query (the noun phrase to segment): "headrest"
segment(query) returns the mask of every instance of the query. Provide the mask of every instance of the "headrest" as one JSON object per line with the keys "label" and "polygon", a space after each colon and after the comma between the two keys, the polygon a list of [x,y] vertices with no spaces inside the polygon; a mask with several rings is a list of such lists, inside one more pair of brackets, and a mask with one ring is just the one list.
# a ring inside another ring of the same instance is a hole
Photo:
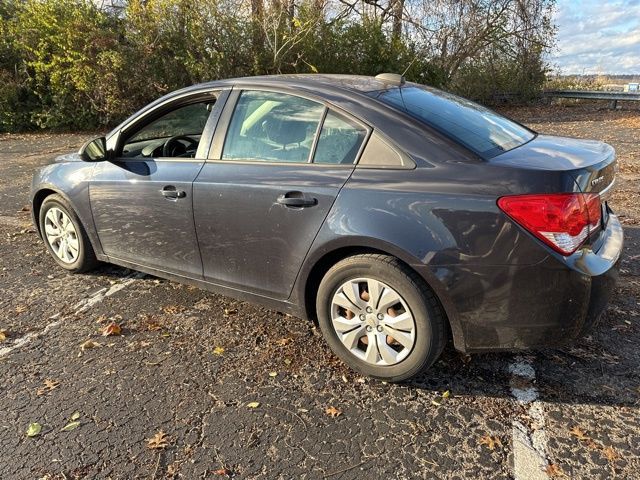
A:
{"label": "headrest", "polygon": [[306,138],[308,123],[303,121],[291,119],[290,118],[286,119],[277,115],[275,115],[266,120],[265,124],[266,132],[269,139],[284,146],[301,142]]}

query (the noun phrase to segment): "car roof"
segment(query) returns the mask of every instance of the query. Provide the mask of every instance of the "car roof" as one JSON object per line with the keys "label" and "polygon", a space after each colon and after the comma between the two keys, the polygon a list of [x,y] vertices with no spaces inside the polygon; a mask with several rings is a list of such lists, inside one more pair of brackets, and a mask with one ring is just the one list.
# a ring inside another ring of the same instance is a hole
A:
{"label": "car roof", "polygon": [[362,93],[372,92],[397,87],[397,83],[370,76],[339,74],[283,74],[281,75],[269,75],[246,77],[233,78],[202,83],[191,87],[195,89],[205,87],[215,87],[239,85],[248,86],[261,86],[270,85],[279,86],[302,87],[319,91],[336,91]]}

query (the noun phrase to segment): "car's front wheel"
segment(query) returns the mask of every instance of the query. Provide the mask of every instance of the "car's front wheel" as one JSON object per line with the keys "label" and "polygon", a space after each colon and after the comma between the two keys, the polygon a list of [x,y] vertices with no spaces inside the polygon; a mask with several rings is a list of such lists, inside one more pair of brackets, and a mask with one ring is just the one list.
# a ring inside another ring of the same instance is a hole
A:
{"label": "car's front wheel", "polygon": [[379,254],[363,254],[347,258],[339,262],[328,271],[321,282],[318,292],[316,305],[319,324],[325,338],[332,350],[350,367],[363,374],[388,381],[400,381],[415,375],[435,362],[445,345],[445,319],[440,306],[433,293],[417,274],[393,257]]}
{"label": "car's front wheel", "polygon": [[98,263],[95,254],[84,229],[76,214],[62,196],[55,194],[47,197],[42,204],[39,214],[39,221],[40,231],[49,251],[56,262],[62,267],[75,273],[87,271],[95,267]]}

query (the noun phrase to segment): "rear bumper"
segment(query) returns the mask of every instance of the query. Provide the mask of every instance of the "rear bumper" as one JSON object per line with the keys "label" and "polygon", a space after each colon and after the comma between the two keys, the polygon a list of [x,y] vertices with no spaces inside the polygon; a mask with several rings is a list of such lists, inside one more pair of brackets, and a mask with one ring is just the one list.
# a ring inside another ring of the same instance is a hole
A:
{"label": "rear bumper", "polygon": [[440,267],[430,272],[444,282],[442,286],[447,299],[443,304],[450,318],[454,318],[458,328],[454,329],[454,342],[457,349],[467,352],[497,350],[510,350],[559,345],[582,335],[594,326],[612,296],[618,275],[620,256],[623,244],[623,231],[617,217],[612,214],[605,230],[595,246],[596,250],[585,248],[568,258],[558,258],[550,256],[538,264],[525,266]]}

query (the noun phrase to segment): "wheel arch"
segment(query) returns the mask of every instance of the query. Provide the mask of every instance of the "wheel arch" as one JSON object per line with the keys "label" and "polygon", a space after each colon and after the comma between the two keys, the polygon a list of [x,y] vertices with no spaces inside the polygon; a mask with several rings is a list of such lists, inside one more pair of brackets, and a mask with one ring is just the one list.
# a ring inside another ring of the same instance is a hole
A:
{"label": "wheel arch", "polygon": [[453,340],[456,350],[465,351],[465,344],[462,329],[455,309],[446,294],[446,290],[436,278],[425,278],[424,269],[418,269],[414,268],[415,263],[406,252],[399,254],[395,248],[387,246],[373,245],[364,243],[353,245],[343,245],[328,249],[324,249],[322,253],[315,256],[307,264],[299,280],[298,294],[299,300],[302,305],[302,314],[317,325],[317,318],[315,306],[318,288],[322,279],[329,269],[338,262],[351,256],[362,254],[381,254],[391,256],[395,258],[418,275],[428,288],[432,290],[442,310],[449,328],[449,335]]}
{"label": "wheel arch", "polygon": [[44,187],[39,190],[33,195],[32,202],[32,206],[31,206],[33,222],[40,237],[43,238],[42,235],[39,218],[40,218],[40,212],[42,205],[47,197],[56,194],[63,196],[66,200],[66,197],[60,192],[48,187]]}
{"label": "wheel arch", "polygon": [[58,195],[62,197],[74,211],[86,233],[90,243],[95,253],[99,256],[102,252],[102,248],[93,228],[93,224],[88,224],[89,222],[83,217],[67,194],[60,190],[50,185],[44,185],[32,194],[31,209],[32,219],[37,231],[38,235],[43,238],[40,226],[39,218],[42,205],[47,198],[52,195]]}

